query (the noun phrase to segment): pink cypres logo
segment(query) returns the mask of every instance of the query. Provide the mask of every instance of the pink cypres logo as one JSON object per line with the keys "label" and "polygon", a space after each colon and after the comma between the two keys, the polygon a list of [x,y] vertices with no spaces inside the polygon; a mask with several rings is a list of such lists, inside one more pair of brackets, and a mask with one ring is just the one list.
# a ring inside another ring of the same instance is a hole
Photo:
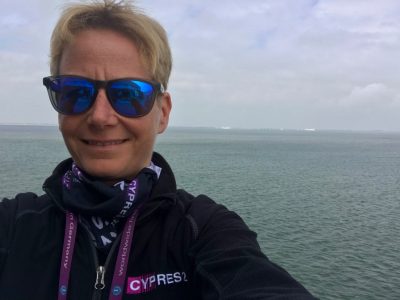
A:
{"label": "pink cypres logo", "polygon": [[147,292],[155,288],[156,286],[156,275],[155,277],[153,273],[149,275],[144,275],[136,277],[129,277],[127,283],[127,289],[126,293],[129,294],[139,294]]}
{"label": "pink cypres logo", "polygon": [[187,282],[188,280],[185,272],[174,272],[176,273],[155,274],[151,274],[143,275],[135,277],[128,277],[126,291],[127,294],[140,294],[148,292],[158,287],[162,286],[166,286],[175,284]]}

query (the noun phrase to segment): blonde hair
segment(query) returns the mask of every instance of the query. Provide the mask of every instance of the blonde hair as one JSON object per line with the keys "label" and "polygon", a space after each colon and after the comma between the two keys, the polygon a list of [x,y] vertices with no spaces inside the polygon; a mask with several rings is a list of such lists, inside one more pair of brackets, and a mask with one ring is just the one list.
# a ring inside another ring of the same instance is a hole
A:
{"label": "blonde hair", "polygon": [[152,76],[152,80],[160,82],[166,90],[172,66],[172,58],[167,36],[165,31],[161,25],[154,19],[146,15],[129,1],[104,0],[102,1],[97,0],[87,4],[69,4],[63,11],[52,33],[50,49],[50,71],[52,75],[58,75],[59,71],[59,66],[63,51],[68,44],[72,42],[74,38],[79,32],[89,29],[108,29],[113,30],[126,36],[132,40],[138,48],[139,54],[145,66]]}

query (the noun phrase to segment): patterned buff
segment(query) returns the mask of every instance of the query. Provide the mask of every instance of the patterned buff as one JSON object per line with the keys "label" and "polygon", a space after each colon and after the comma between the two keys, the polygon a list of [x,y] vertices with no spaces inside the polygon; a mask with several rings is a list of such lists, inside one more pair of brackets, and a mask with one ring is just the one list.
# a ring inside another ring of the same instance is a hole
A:
{"label": "patterned buff", "polygon": [[136,207],[148,199],[153,186],[156,182],[162,169],[152,163],[150,166],[141,170],[134,180],[129,182],[121,181],[113,186],[109,186],[104,183],[92,178],[84,173],[73,163],[71,169],[64,174],[63,179],[63,200],[65,208],[80,216],[81,221],[88,227],[97,248],[103,251],[108,251],[120,230],[119,225],[121,219],[124,219],[131,215]]}

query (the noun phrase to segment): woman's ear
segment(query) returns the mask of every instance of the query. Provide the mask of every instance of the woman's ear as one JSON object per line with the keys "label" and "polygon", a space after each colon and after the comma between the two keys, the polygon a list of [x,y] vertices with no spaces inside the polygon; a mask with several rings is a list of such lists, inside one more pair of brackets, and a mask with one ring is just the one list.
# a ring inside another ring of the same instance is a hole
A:
{"label": "woman's ear", "polygon": [[158,132],[159,134],[163,132],[164,132],[168,125],[170,112],[172,107],[172,103],[170,94],[168,92],[164,92],[160,97],[162,99],[157,99],[157,104],[155,105],[159,105],[160,113],[159,123],[158,126]]}

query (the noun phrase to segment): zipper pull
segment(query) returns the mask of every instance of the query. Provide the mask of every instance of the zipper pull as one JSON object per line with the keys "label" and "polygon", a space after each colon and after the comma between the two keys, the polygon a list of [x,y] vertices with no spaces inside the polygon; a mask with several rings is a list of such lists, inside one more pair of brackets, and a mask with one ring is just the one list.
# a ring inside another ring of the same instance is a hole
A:
{"label": "zipper pull", "polygon": [[102,266],[98,266],[96,273],[96,279],[95,286],[94,286],[96,290],[100,290],[104,289],[105,285],[104,280],[105,272],[105,268]]}

